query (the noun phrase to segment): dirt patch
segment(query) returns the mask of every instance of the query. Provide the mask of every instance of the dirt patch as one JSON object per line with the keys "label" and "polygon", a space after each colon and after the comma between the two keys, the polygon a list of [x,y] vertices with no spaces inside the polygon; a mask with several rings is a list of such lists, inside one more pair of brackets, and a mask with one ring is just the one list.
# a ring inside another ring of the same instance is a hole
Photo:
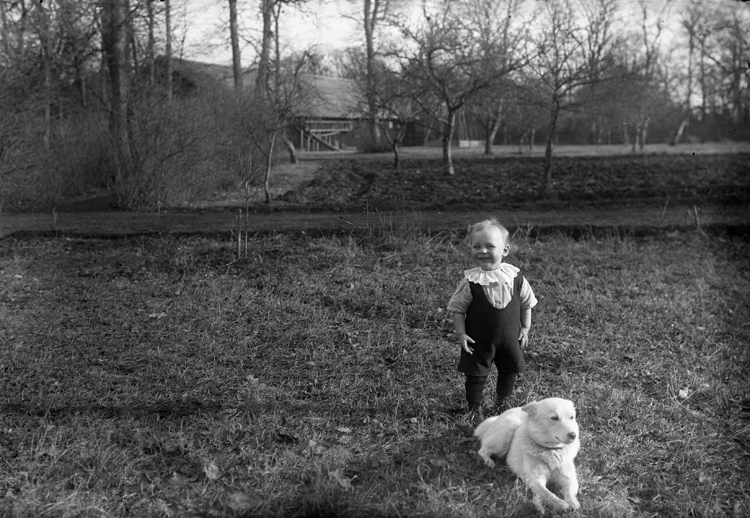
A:
{"label": "dirt patch", "polygon": [[402,168],[396,171],[379,162],[351,159],[324,163],[313,181],[280,197],[285,204],[306,207],[310,210],[331,210],[352,211],[371,210],[388,211],[413,210],[436,211],[518,209],[558,210],[593,206],[610,206],[720,203],[725,204],[746,204],[750,199],[750,154],[733,155],[581,157],[561,157],[555,160],[553,168],[554,197],[542,200],[539,195],[542,185],[542,157],[520,157],[460,158],[455,161],[456,175],[450,176],[443,173],[440,161],[423,159],[405,160]]}
{"label": "dirt patch", "polygon": [[[433,232],[454,231],[460,233],[472,222],[492,216],[497,217],[513,231],[529,232],[550,231],[562,231],[576,235],[601,231],[646,234],[665,231],[717,229],[734,233],[750,234],[750,220],[746,209],[740,207],[704,205],[700,207],[631,207],[572,209],[550,211],[528,210],[496,211],[456,211],[452,212],[418,211],[340,213],[324,212],[311,213],[293,212],[263,213],[250,214],[243,226],[251,234],[298,231],[311,232],[369,232],[380,229],[409,231],[414,230]],[[121,237],[139,235],[212,235],[232,240],[238,227],[237,214],[233,211],[166,211],[158,213],[108,211],[104,212],[79,212],[48,214],[0,214],[0,237],[56,236],[61,237]]]}
{"label": "dirt patch", "polygon": [[152,212],[115,211],[110,197],[72,203],[41,212],[18,214],[0,213],[0,236],[18,234],[122,236],[140,234],[230,234],[238,227],[237,210],[243,209],[243,223],[250,232],[305,230],[369,229],[378,226],[400,226],[440,230],[462,228],[470,221],[492,214],[516,228],[547,227],[656,229],[725,227],[746,228],[750,223],[747,208],[750,197],[750,154],[645,155],[557,157],[553,172],[555,196],[550,199],[539,199],[542,161],[541,156],[486,156],[458,153],[455,176],[444,175],[439,158],[425,156],[422,151],[404,158],[402,170],[392,170],[389,154],[346,158],[321,156],[295,164],[276,167],[272,181],[273,202],[265,205],[261,190],[253,191],[248,214],[244,195],[238,191],[207,200],[195,206],[171,208]]}
{"label": "dirt patch", "polygon": [[[316,174],[323,165],[317,161],[302,161],[295,164],[281,164],[273,168],[273,173],[270,179],[269,192],[272,199],[277,199],[311,182],[316,178]],[[262,186],[255,186],[250,188],[247,194],[239,189],[233,192],[223,193],[217,197],[192,204],[191,209],[223,209],[239,207],[245,207],[246,201],[254,206],[264,205],[265,199],[265,194]]]}

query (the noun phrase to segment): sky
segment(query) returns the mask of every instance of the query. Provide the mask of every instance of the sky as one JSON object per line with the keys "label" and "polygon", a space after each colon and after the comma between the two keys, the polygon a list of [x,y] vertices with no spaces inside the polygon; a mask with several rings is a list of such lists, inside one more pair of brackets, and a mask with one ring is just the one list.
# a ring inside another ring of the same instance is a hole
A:
{"label": "sky", "polygon": [[[303,11],[288,6],[282,16],[284,23],[280,31],[282,42],[286,42],[291,50],[302,51],[314,45],[322,52],[337,48],[344,48],[353,44],[362,39],[357,28],[357,22],[342,15],[354,15],[361,2],[349,0],[308,0]],[[175,26],[174,38],[177,42],[184,37],[184,57],[219,64],[231,64],[231,53],[228,43],[229,38],[228,23],[228,0],[172,0],[173,18]],[[256,11],[257,0],[238,0],[238,15],[240,26],[259,27],[260,23]],[[254,49],[243,42],[242,56],[243,66],[250,63],[254,57]]]}
{"label": "sky", "polygon": [[[282,16],[284,24],[281,30],[281,41],[289,46],[284,50],[301,51],[316,45],[318,53],[324,54],[334,49],[363,44],[363,33],[358,21],[361,17],[362,0],[305,0],[303,10],[288,6]],[[181,57],[219,64],[231,65],[231,52],[229,48],[228,13],[228,0],[172,0],[174,32],[175,42],[184,41],[184,51]],[[237,0],[241,27],[260,27],[257,11],[258,0]],[[682,8],[687,0],[676,0],[667,18],[663,21],[670,31],[679,30],[679,20]],[[243,43],[242,54],[243,67],[254,61],[255,51],[247,43]],[[624,11],[638,18],[638,0],[621,0]],[[664,0],[647,0],[653,14],[657,12]],[[675,37],[673,32],[670,38],[667,34],[662,39],[663,44],[667,44]],[[726,3],[734,0],[703,0],[707,3]],[[420,0],[405,0],[407,4],[419,5]],[[638,30],[637,23],[630,23],[632,30]],[[542,0],[528,0],[532,4]]]}

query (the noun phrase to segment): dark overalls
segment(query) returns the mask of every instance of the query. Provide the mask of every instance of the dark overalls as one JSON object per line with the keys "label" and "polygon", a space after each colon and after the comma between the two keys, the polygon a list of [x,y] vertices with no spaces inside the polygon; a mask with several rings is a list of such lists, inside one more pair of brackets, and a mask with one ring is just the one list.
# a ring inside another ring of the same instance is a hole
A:
{"label": "dark overalls", "polygon": [[502,309],[497,309],[489,302],[480,284],[469,282],[472,300],[466,312],[465,323],[466,334],[474,340],[475,344],[468,344],[474,348],[474,354],[469,354],[462,349],[457,370],[466,374],[466,396],[470,407],[481,406],[483,389],[492,364],[495,363],[498,373],[497,398],[498,405],[502,405],[505,399],[512,391],[516,375],[525,371],[525,363],[518,338],[521,324],[520,293],[524,278],[520,274],[515,277],[511,301]]}

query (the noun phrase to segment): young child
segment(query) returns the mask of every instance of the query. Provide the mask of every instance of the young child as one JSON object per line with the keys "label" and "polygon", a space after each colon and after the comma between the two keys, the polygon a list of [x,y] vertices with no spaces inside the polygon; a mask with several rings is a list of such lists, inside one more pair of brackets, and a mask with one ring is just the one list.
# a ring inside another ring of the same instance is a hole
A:
{"label": "young child", "polygon": [[517,373],[523,373],[526,367],[521,349],[527,345],[531,318],[531,309],[538,303],[529,284],[516,267],[502,261],[509,252],[509,231],[495,219],[489,219],[472,225],[469,229],[467,240],[470,246],[470,255],[477,267],[464,271],[464,276],[450,300],[448,307],[461,348],[458,370],[466,375],[465,388],[470,414],[476,423],[483,421],[481,405],[484,387],[493,362],[498,372],[496,399],[499,413],[505,410],[505,400],[512,392]]}

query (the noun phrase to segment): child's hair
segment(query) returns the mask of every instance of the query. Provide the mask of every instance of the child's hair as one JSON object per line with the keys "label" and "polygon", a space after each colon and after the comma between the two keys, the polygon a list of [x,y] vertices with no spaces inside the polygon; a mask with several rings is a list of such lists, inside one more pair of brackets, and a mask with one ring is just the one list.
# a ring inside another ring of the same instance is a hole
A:
{"label": "child's hair", "polygon": [[495,218],[490,218],[470,225],[468,230],[467,237],[467,242],[471,242],[472,237],[474,233],[484,230],[488,228],[493,227],[497,228],[503,235],[504,240],[508,243],[510,236],[509,231]]}

